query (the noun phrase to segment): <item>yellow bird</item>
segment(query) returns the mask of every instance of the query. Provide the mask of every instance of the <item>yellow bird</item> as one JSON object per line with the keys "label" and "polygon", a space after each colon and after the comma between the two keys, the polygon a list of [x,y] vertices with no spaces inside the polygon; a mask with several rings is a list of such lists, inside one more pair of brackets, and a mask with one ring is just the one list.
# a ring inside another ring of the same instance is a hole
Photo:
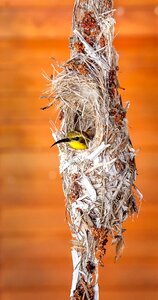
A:
{"label": "yellow bird", "polygon": [[90,140],[90,139],[87,133],[85,132],[81,132],[83,133],[76,131],[72,131],[74,132],[69,132],[67,135],[67,137],[60,140],[59,140],[52,145],[51,147],[52,147],[57,144],[60,143],[66,143],[72,148],[76,150],[83,150],[88,149],[88,144]]}

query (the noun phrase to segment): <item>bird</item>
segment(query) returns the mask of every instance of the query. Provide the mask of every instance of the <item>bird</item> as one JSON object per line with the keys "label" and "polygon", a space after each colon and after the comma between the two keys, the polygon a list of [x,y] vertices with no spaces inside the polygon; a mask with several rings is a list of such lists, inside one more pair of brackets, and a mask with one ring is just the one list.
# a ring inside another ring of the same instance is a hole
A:
{"label": "bird", "polygon": [[86,132],[72,131],[73,132],[68,132],[67,136],[64,138],[54,143],[51,147],[52,147],[57,144],[62,143],[66,143],[68,144],[70,148],[77,150],[84,150],[88,149],[88,144],[90,140],[90,138],[88,134]]}

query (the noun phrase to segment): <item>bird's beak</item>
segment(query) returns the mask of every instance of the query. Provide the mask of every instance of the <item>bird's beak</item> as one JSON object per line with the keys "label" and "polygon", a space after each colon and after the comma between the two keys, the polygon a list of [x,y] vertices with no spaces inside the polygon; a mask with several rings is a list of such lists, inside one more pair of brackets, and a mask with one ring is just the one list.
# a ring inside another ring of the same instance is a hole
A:
{"label": "bird's beak", "polygon": [[70,141],[70,139],[68,138],[64,138],[60,140],[59,140],[52,145],[51,145],[50,149],[51,148],[55,145],[61,143],[65,143]]}

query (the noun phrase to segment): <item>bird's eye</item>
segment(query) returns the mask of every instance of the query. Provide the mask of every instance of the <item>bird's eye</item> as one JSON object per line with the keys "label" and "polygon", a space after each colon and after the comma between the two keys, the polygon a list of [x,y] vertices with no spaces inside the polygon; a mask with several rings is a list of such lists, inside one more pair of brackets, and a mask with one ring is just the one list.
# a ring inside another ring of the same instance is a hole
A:
{"label": "bird's eye", "polygon": [[78,137],[74,137],[73,140],[77,141],[81,138]]}

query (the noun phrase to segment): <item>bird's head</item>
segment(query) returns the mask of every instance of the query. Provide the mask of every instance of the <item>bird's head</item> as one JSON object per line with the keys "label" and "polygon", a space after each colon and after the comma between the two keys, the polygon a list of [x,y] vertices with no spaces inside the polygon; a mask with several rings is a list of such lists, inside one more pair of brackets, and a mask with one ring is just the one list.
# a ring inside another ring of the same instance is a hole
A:
{"label": "bird's head", "polygon": [[90,139],[89,138],[88,134],[84,132],[72,131],[67,134],[67,137],[63,138],[64,139],[59,140],[52,145],[51,147],[52,147],[57,144],[62,143],[68,143],[69,146],[74,149],[79,150],[84,150],[88,148],[88,143]]}

